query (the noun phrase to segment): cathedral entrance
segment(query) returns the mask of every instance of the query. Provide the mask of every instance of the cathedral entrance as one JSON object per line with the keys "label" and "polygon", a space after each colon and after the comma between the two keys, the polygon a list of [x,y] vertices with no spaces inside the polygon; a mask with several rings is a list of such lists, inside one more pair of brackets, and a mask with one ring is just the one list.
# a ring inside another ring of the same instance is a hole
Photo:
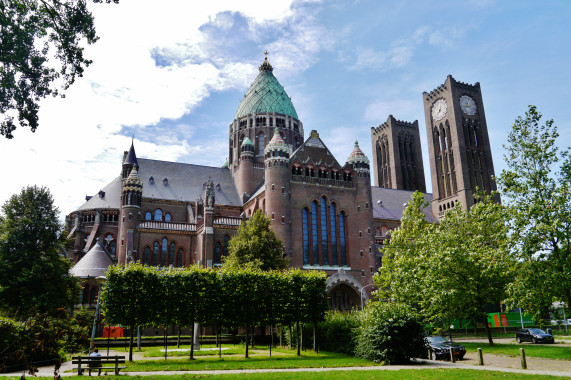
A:
{"label": "cathedral entrance", "polygon": [[348,311],[360,308],[360,301],[359,296],[355,290],[350,286],[346,284],[339,284],[333,288],[328,292],[328,296],[329,306],[331,310]]}

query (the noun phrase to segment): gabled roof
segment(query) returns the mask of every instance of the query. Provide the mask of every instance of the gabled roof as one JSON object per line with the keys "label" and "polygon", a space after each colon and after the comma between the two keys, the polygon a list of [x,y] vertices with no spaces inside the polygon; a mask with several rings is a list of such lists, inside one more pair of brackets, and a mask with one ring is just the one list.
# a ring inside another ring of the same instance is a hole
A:
{"label": "gabled roof", "polygon": [[[414,192],[412,191],[384,188],[372,186],[373,216],[376,219],[384,219],[400,221],[406,205],[411,199]],[[439,223],[432,214],[432,209],[430,202],[433,197],[431,193],[423,193],[425,201],[429,202],[427,206],[422,210],[426,217],[425,218],[427,222],[434,223]]]}
{"label": "gabled roof", "polygon": [[316,130],[312,130],[308,139],[296,149],[291,158],[291,162],[297,161],[306,162],[309,160],[315,163],[321,161],[328,165],[332,163],[340,167],[342,167],[320,138]]}
{"label": "gabled roof", "polygon": [[273,68],[267,61],[267,56],[265,61],[260,67],[258,75],[244,96],[237,110],[235,117],[236,119],[249,114],[254,114],[270,112],[274,112],[281,114],[288,115],[298,119],[298,116],[290,98],[282,86],[273,74]]}
{"label": "gabled roof", "polygon": [[73,276],[81,278],[95,278],[104,275],[108,267],[114,264],[112,258],[99,241],[86,253],[70,271]]}

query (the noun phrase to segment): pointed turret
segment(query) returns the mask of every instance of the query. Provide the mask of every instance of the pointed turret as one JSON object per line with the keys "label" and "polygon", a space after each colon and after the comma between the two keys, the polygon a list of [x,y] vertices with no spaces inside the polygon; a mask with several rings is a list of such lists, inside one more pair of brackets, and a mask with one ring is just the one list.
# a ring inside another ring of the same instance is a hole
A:
{"label": "pointed turret", "polygon": [[347,165],[350,165],[351,169],[356,173],[358,177],[369,177],[370,173],[369,160],[360,148],[357,141],[355,142],[354,148],[347,161]]}
{"label": "pointed turret", "polygon": [[129,150],[124,156],[123,162],[122,179],[124,179],[128,177],[132,169],[134,164],[138,165],[138,163],[134,147],[134,140],[133,138],[132,143],[132,144]]}

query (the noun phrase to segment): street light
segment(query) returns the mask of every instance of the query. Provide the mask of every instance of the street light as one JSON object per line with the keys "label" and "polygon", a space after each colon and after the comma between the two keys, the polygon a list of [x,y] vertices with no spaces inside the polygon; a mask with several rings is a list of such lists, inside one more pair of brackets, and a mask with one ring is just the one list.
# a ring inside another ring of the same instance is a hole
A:
{"label": "street light", "polygon": [[100,298],[101,292],[103,285],[107,279],[106,278],[105,276],[99,276],[95,278],[96,281],[99,286],[99,290],[97,299],[96,310],[94,317],[94,320],[92,329],[91,344],[91,348],[95,347],[94,346],[94,342],[97,326],[97,321],[99,316],[100,308]]}
{"label": "street light", "polygon": [[368,287],[373,287],[376,285],[374,284],[364,285],[360,290],[361,302],[361,310],[365,309],[364,308],[364,301],[363,290],[367,288]]}

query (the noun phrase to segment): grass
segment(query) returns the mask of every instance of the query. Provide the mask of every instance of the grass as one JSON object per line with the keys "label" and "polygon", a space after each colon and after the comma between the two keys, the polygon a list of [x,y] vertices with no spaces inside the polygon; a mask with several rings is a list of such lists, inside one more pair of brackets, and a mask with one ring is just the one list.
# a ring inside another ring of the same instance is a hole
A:
{"label": "grass", "polygon": [[[165,347],[143,347],[140,352],[143,352],[145,357],[164,357],[165,353],[162,351]],[[215,356],[219,355],[219,350],[204,350],[204,348],[216,348],[216,345],[201,345],[202,350],[194,350],[194,356]],[[238,345],[226,345],[222,351],[222,355],[243,354],[244,352],[244,346]],[[172,351],[178,348],[169,345],[167,352],[167,357],[189,357],[191,351]],[[190,345],[181,345],[179,349],[190,349]]]}
{"label": "grass", "polygon": [[[297,356],[295,351],[284,349],[273,349],[271,358],[268,351],[259,347],[250,351],[250,358],[246,359],[242,351],[238,354],[232,355],[225,355],[221,359],[216,356],[206,356],[199,357],[192,361],[186,358],[182,359],[152,360],[139,360],[127,364],[127,371],[166,371],[189,370],[222,370],[292,368],[317,368],[326,367],[330,368],[355,366],[360,367],[378,365],[366,360],[343,354],[327,352],[321,352],[317,355],[310,351],[303,352],[301,356]],[[236,346],[242,350],[243,346]]]}
{"label": "grass", "polygon": [[[218,380],[264,380],[268,379],[285,380],[293,379],[306,380],[329,380],[334,377],[335,380],[386,379],[403,379],[420,378],[429,380],[434,379],[450,379],[469,380],[474,379],[493,380],[497,379],[526,380],[545,379],[545,375],[537,375],[487,371],[464,369],[406,369],[402,370],[380,370],[340,371],[306,372],[265,373],[247,374],[198,375],[142,376],[129,377],[130,379],[151,380],[179,380],[181,379],[210,378]],[[102,376],[96,378],[106,380],[116,380],[117,376]],[[86,377],[73,376],[65,379],[74,380],[81,380]],[[567,377],[551,376],[548,379],[563,379]],[[10,380],[19,380],[15,377],[6,379]]]}
{"label": "grass", "polygon": [[552,359],[562,359],[571,360],[571,347],[561,346],[556,344],[552,345],[517,344],[501,344],[495,343],[494,346],[490,346],[489,343],[483,343],[461,342],[461,344],[465,346],[467,351],[477,351],[477,348],[482,348],[484,354],[495,354],[515,356],[519,356],[519,349],[524,348],[527,357],[534,357]]}

